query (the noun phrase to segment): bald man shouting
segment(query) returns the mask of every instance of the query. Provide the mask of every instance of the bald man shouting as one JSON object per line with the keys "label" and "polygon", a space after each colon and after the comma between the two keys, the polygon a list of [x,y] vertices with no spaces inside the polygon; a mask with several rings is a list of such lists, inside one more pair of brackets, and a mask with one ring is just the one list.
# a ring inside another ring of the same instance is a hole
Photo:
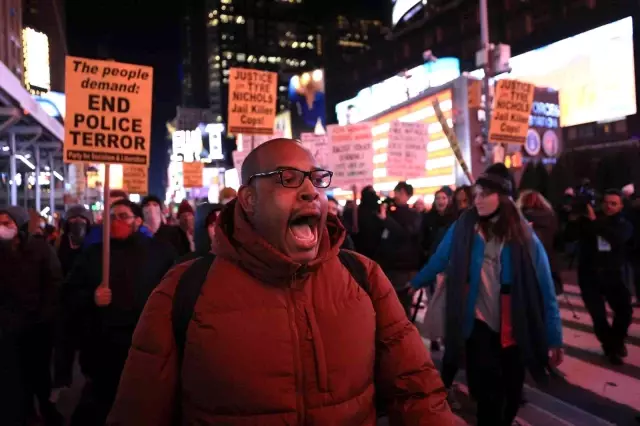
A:
{"label": "bald man shouting", "polygon": [[279,425],[375,426],[378,410],[386,410],[392,425],[452,425],[456,423],[447,404],[443,384],[414,326],[409,322],[393,288],[376,263],[357,254],[339,250],[346,233],[335,216],[327,214],[326,190],[331,184],[332,172],[318,167],[312,155],[293,139],[274,139],[250,152],[242,167],[242,183],[237,199],[228,204],[217,222],[212,255],[176,266],[152,295],[139,322],[108,425],[136,426],[203,425]]}

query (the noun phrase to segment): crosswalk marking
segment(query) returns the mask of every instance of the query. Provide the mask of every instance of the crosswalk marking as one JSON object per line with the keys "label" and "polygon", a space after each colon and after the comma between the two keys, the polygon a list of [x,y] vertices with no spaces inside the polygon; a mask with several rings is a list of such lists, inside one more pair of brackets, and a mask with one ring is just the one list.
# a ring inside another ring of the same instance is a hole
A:
{"label": "crosswalk marking", "polygon": [[[560,314],[563,324],[564,341],[567,352],[564,363],[559,367],[559,371],[565,376],[566,384],[555,390],[540,389],[524,385],[528,403],[519,412],[517,420],[523,425],[562,426],[609,426],[617,424],[631,424],[634,417],[640,414],[640,333],[640,309],[634,309],[634,320],[629,331],[630,338],[627,347],[629,354],[622,367],[609,366],[598,341],[593,332],[591,318],[585,310],[578,285],[565,284],[566,295],[559,296]],[[426,309],[420,311],[417,320],[418,327],[423,320]],[[566,299],[577,312],[577,319],[571,311]],[[586,403],[581,399],[585,396],[592,401]],[[459,376],[464,382],[464,372]],[[462,383],[462,391],[466,390],[466,386]],[[434,360],[440,356],[435,354]]]}

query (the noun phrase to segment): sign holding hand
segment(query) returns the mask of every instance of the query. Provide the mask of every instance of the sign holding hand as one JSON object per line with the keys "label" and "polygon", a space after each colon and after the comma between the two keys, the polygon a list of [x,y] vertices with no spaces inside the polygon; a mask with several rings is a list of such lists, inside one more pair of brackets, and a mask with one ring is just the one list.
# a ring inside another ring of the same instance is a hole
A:
{"label": "sign holding hand", "polygon": [[110,288],[102,283],[101,283],[95,291],[94,294],[94,300],[95,304],[99,307],[105,307],[111,304],[112,298],[112,292]]}

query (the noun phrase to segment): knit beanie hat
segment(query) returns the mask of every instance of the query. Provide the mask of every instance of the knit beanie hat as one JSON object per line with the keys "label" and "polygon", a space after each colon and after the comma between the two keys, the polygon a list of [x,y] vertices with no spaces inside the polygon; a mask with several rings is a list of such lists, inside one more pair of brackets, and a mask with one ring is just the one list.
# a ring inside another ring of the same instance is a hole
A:
{"label": "knit beanie hat", "polygon": [[178,216],[179,218],[182,214],[189,213],[193,214],[195,213],[193,208],[190,203],[186,200],[183,200],[180,204],[178,210]]}
{"label": "knit beanie hat", "polygon": [[476,182],[476,184],[484,188],[497,193],[513,197],[515,189],[515,181],[508,168],[502,163],[497,163],[488,167],[483,174],[480,175]]}

